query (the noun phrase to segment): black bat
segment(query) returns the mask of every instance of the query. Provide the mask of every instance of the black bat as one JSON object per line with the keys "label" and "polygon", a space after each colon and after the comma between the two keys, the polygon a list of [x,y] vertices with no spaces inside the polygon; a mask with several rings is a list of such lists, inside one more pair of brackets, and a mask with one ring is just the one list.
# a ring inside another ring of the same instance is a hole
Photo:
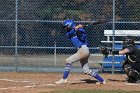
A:
{"label": "black bat", "polygon": [[112,20],[98,20],[100,21],[95,21],[95,22],[84,25],[83,26],[83,27],[87,27],[93,25],[103,24],[108,22],[112,22]]}

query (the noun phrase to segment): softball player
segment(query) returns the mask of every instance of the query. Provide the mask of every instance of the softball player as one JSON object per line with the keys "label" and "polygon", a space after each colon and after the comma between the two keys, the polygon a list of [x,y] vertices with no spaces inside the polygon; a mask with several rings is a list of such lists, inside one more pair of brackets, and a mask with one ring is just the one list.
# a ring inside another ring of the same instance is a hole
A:
{"label": "softball player", "polygon": [[63,28],[67,31],[67,34],[66,34],[69,40],[72,41],[73,45],[77,48],[77,53],[74,54],[66,59],[66,63],[64,72],[63,77],[63,78],[55,82],[57,84],[61,84],[68,83],[67,79],[70,71],[71,69],[72,63],[79,61],[80,61],[82,68],[84,73],[90,75],[90,76],[95,78],[100,82],[95,83],[98,84],[104,84],[106,83],[104,79],[101,77],[95,72],[90,69],[89,70],[88,59],[90,54],[89,51],[87,39],[87,36],[84,29],[83,30],[83,25],[80,24],[76,26],[75,22],[72,20],[65,20],[63,24]]}

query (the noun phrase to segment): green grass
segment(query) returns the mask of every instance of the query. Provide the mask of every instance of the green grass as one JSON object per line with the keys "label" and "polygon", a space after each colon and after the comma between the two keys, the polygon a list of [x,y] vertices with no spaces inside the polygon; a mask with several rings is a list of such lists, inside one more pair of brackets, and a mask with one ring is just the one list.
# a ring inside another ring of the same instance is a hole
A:
{"label": "green grass", "polygon": [[82,90],[78,89],[77,90],[75,89],[76,90],[72,90],[68,89],[70,90],[62,90],[49,92],[39,92],[42,93],[140,93],[140,91],[129,91],[115,90],[110,90],[112,91],[106,90],[88,90],[90,89],[85,90],[84,88],[84,90],[80,89]]}

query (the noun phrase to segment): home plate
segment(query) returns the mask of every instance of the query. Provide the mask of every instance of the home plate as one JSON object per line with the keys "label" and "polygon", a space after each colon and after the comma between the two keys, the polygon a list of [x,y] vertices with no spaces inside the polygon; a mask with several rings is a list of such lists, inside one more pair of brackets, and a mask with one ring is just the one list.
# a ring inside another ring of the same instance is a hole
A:
{"label": "home plate", "polygon": [[56,86],[56,84],[43,84],[41,85],[37,85],[40,86]]}
{"label": "home plate", "polygon": [[135,86],[139,85],[140,87],[140,82],[139,84],[137,83],[124,83],[127,85],[135,85]]}
{"label": "home plate", "polygon": [[56,84],[46,84],[46,86],[56,86]]}

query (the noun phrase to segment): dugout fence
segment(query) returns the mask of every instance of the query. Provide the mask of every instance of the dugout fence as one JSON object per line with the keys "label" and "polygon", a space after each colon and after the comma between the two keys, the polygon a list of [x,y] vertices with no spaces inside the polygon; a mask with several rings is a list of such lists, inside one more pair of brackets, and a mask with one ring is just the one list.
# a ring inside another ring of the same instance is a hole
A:
{"label": "dugout fence", "polygon": [[[140,16],[139,18],[140,9],[139,8],[140,6],[137,0],[134,1],[130,0],[87,0],[45,0],[1,0],[0,7],[0,59],[0,70],[3,71],[45,71],[45,72],[49,71],[53,72],[62,71],[65,63],[65,59],[77,51],[67,39],[65,33],[62,28],[62,24],[65,19],[74,19],[76,23],[88,24],[100,20],[106,20],[111,19],[114,21],[98,25],[86,27],[85,29],[87,33],[91,55],[89,59],[90,67],[97,70],[102,70],[103,57],[100,53],[98,49],[99,45],[106,46],[115,49],[115,41],[121,41],[121,36],[115,36],[114,31],[111,39],[112,43],[102,43],[106,38],[104,35],[104,30],[108,29],[109,30],[140,30]],[[78,62],[73,64],[73,71],[81,72],[80,64]],[[113,62],[110,69],[111,73],[115,73]],[[139,41],[139,35],[135,38]],[[121,73],[123,72],[118,72]]]}

